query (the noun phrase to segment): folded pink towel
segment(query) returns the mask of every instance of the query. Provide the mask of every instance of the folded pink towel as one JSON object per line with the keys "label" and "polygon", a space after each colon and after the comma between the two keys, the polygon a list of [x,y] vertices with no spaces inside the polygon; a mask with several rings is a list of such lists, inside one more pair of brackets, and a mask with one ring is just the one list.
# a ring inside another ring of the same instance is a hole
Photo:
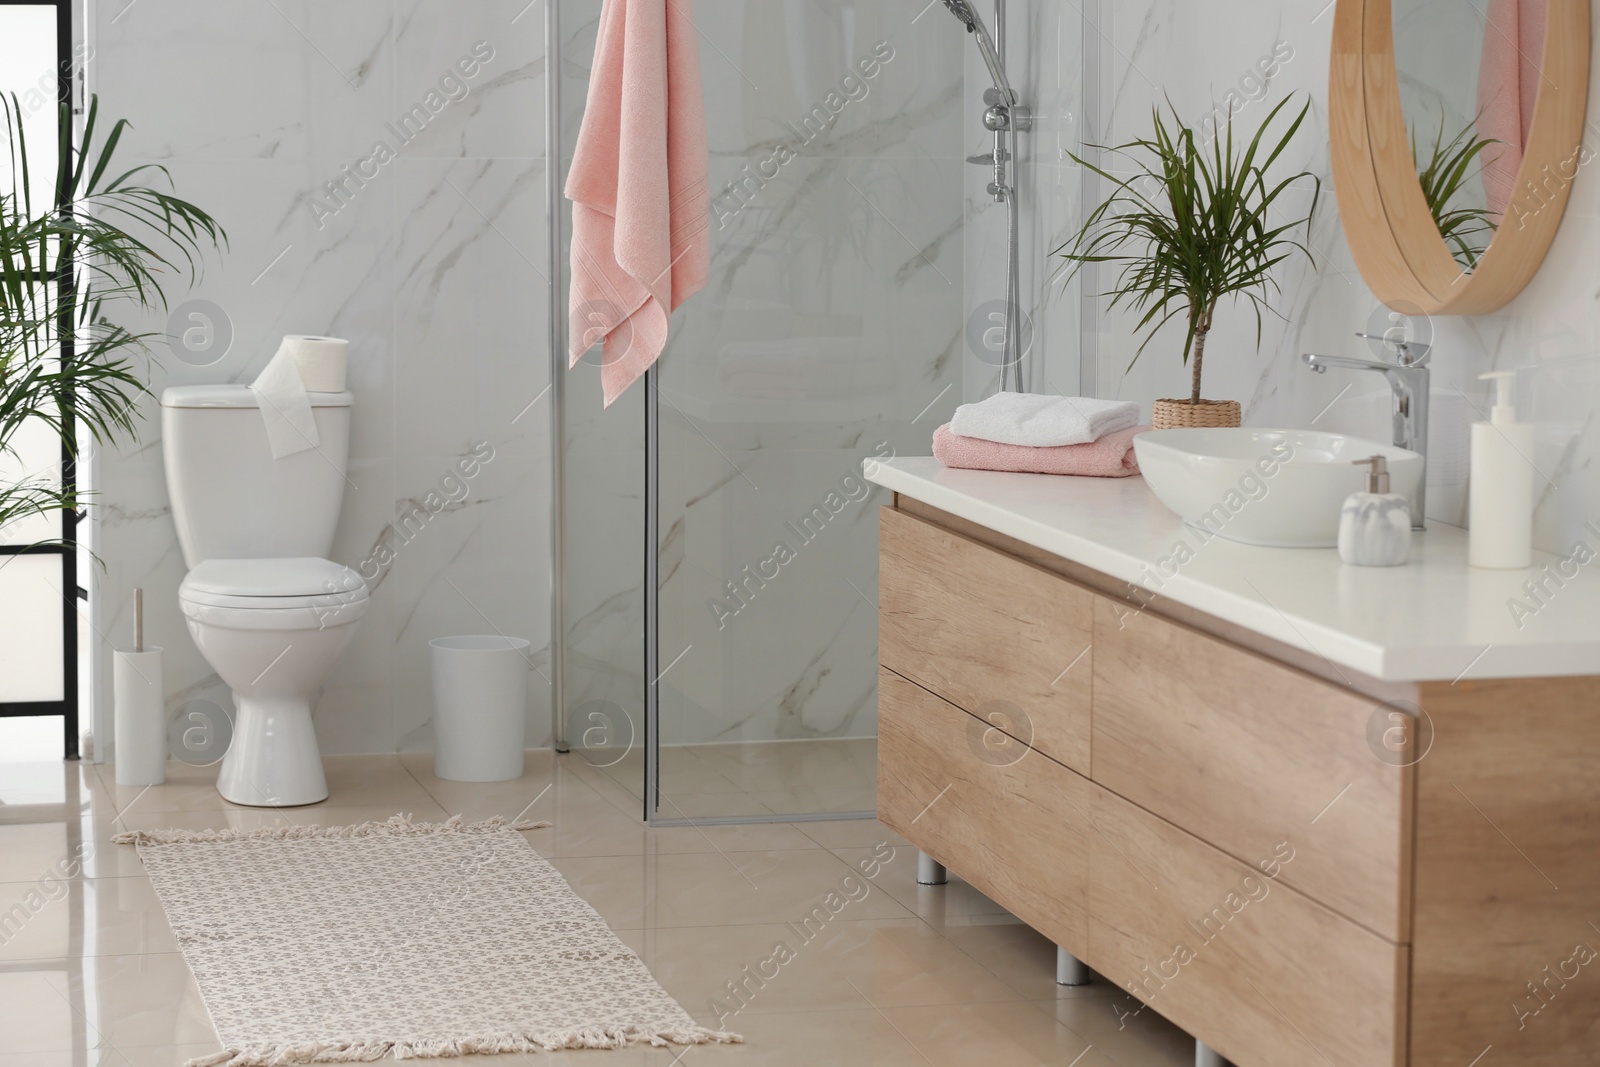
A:
{"label": "folded pink towel", "polygon": [[585,111],[565,191],[573,202],[569,354],[572,366],[597,342],[603,339],[602,384],[606,407],[648,369],[666,345],[670,312],[705,285],[708,276],[710,207],[706,126],[691,0],[604,0]]}
{"label": "folded pink towel", "polygon": [[1050,447],[1017,446],[955,435],[946,424],[937,429],[933,438],[933,454],[945,467],[1000,471],[1100,477],[1126,477],[1138,474],[1139,470],[1132,443],[1135,436],[1151,429],[1149,425],[1130,428],[1110,434],[1090,443]]}

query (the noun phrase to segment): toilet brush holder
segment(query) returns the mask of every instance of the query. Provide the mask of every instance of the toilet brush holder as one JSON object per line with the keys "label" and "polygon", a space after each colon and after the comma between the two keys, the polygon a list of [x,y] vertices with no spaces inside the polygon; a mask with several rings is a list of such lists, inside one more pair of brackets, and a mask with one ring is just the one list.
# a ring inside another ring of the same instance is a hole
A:
{"label": "toilet brush holder", "polygon": [[163,662],[161,647],[152,647],[139,651],[113,650],[113,686],[115,779],[118,785],[145,786],[163,784],[165,777],[167,731],[164,712]]}
{"label": "toilet brush holder", "polygon": [[163,784],[165,777],[167,726],[165,720],[162,647],[144,647],[142,590],[136,590],[134,598],[135,646],[131,651],[113,650],[113,709],[115,780],[118,785],[143,786]]}

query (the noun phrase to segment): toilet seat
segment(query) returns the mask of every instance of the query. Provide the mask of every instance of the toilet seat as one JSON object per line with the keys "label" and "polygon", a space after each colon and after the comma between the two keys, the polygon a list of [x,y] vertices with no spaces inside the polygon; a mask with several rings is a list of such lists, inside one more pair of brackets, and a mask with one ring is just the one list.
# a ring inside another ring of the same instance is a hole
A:
{"label": "toilet seat", "polygon": [[325,559],[295,557],[287,558],[207,559],[188,573],[180,587],[179,598],[187,616],[195,617],[189,606],[266,611],[305,609],[337,609],[369,599],[368,587],[356,571]]}

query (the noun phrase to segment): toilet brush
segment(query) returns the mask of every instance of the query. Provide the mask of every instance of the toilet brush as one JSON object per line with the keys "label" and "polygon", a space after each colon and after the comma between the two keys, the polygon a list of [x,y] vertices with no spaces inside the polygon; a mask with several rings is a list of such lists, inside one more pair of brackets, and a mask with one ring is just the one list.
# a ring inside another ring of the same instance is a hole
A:
{"label": "toilet brush", "polygon": [[143,589],[135,589],[133,600],[134,624],[134,646],[131,651],[113,650],[113,697],[115,778],[118,785],[144,786],[162,784],[165,778],[166,734],[161,647],[144,647]]}

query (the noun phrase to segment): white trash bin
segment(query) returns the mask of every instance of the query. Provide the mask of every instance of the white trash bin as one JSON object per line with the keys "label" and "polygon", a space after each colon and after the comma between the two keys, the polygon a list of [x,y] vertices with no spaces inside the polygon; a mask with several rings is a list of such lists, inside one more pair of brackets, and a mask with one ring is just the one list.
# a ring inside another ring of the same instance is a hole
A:
{"label": "white trash bin", "polygon": [[500,636],[459,636],[434,639],[430,642],[434,704],[435,774],[442,779],[460,781],[497,781],[519,779],[523,773],[527,698],[527,640]]}

